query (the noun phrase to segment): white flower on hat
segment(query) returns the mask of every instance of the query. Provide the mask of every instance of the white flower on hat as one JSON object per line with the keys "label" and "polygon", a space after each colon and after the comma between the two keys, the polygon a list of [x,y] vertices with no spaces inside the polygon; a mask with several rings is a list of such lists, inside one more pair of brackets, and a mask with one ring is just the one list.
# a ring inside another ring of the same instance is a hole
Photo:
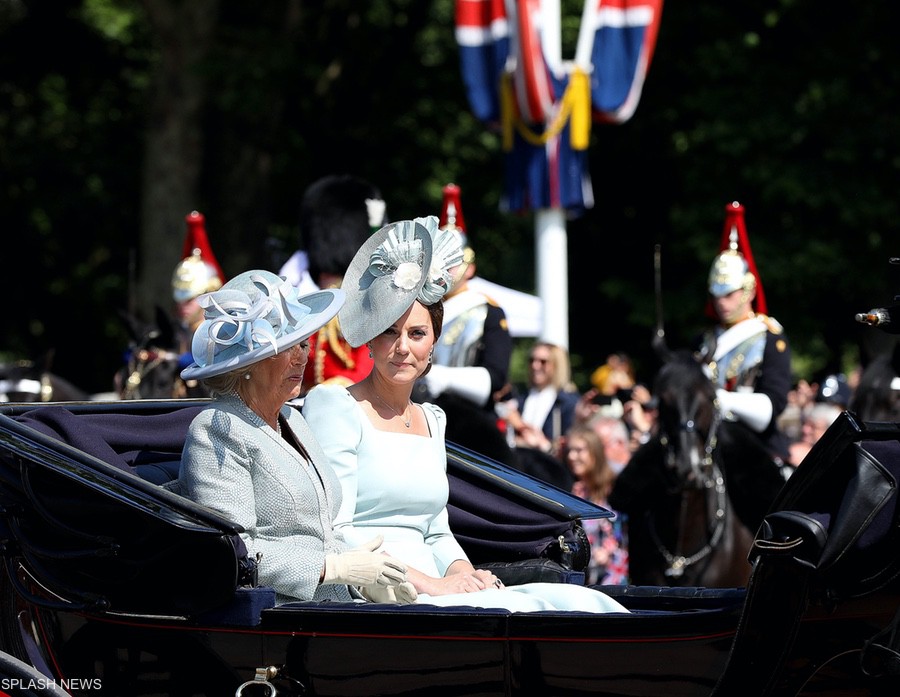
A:
{"label": "white flower on hat", "polygon": [[418,264],[414,262],[402,262],[394,272],[392,278],[394,285],[405,290],[410,290],[415,288],[422,275],[422,271]]}

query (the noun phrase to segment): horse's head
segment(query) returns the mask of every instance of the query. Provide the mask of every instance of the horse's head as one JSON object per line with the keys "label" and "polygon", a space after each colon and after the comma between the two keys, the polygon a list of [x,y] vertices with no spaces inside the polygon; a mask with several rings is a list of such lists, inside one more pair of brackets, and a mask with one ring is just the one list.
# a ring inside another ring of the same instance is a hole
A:
{"label": "horse's head", "polygon": [[666,462],[676,481],[681,482],[683,486],[708,487],[720,416],[716,400],[715,388],[703,370],[701,363],[690,352],[675,352],[657,374],[654,384],[654,395],[658,401],[658,435],[667,452]]}
{"label": "horse's head", "polygon": [[896,343],[890,352],[877,355],[866,367],[861,376],[848,408],[860,419],[864,421],[887,422],[897,422],[900,418],[900,343]]}

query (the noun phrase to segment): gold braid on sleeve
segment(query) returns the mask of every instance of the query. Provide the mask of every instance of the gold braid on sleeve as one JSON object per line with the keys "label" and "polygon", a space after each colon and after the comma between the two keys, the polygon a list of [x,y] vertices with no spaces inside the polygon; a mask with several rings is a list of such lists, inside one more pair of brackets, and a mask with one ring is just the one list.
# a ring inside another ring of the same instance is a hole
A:
{"label": "gold braid on sleeve", "polygon": [[316,384],[324,383],[324,363],[327,352],[326,345],[346,369],[355,369],[355,361],[345,347],[346,343],[342,338],[338,318],[334,317],[318,331],[316,343],[316,351],[314,367],[314,375]]}

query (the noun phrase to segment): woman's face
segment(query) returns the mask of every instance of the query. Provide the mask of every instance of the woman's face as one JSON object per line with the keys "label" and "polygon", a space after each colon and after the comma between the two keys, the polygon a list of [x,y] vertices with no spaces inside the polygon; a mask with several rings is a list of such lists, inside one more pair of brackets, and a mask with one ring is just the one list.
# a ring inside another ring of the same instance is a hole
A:
{"label": "woman's face", "polygon": [[552,357],[550,348],[546,346],[535,346],[531,351],[529,355],[529,380],[531,385],[539,389],[543,388],[551,384],[553,373]]}
{"label": "woman's face", "polygon": [[567,460],[570,470],[577,479],[584,479],[594,465],[593,459],[585,439],[578,436],[572,436],[567,443]]}
{"label": "woman's face", "polygon": [[407,312],[390,327],[371,341],[375,369],[386,379],[396,382],[412,383],[421,375],[428,365],[429,359],[435,340],[430,313],[426,307],[416,301]]}
{"label": "woman's face", "polygon": [[260,362],[254,369],[251,381],[258,395],[269,394],[273,400],[278,399],[280,404],[299,397],[302,387],[302,381],[310,350],[309,341],[304,341],[288,349],[283,350],[274,356]]}

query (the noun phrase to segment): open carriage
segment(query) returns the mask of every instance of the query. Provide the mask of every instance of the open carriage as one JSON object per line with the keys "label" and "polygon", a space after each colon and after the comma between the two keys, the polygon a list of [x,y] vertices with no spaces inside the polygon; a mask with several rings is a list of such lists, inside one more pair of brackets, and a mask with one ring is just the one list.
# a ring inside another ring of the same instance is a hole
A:
{"label": "open carriage", "polygon": [[[157,484],[175,475],[184,431],[203,401],[142,401],[106,403],[8,404],[0,408],[0,525],[5,572],[0,587],[0,648],[73,694],[296,695],[580,695],[895,694],[900,684],[896,619],[900,602],[900,521],[897,510],[897,478],[900,471],[900,428],[895,424],[865,424],[846,413],[831,427],[784,488],[759,531],[751,555],[754,570],[747,588],[602,587],[632,611],[603,615],[575,612],[514,613],[497,609],[368,603],[301,602],[275,606],[272,589],[258,587],[234,525],[214,512],[164,490]],[[537,579],[582,584],[587,551],[579,520],[611,513],[550,486],[451,444],[449,456],[451,526],[476,564],[490,563],[507,584]]]}

